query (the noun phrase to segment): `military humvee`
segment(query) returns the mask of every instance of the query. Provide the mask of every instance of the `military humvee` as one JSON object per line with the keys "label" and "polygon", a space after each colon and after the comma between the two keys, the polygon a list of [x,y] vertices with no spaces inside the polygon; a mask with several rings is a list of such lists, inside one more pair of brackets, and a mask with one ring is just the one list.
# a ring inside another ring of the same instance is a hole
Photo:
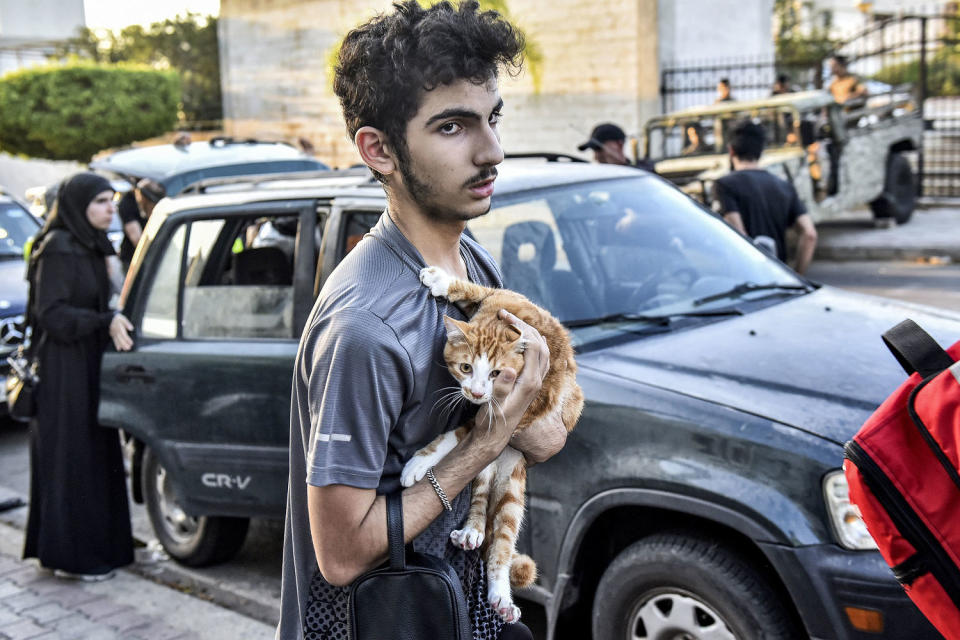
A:
{"label": "military humvee", "polygon": [[908,94],[886,94],[870,98],[855,108],[838,105],[827,91],[807,91],[773,96],[762,100],[728,102],[685,110],[653,118],[646,124],[641,147],[660,175],[672,181],[688,194],[708,205],[713,205],[713,182],[730,171],[727,143],[728,133],[737,121],[748,117],[763,124],[767,133],[767,143],[760,165],[792,183],[815,221],[830,219],[842,211],[868,203],[876,218],[893,218],[898,223],[907,223],[915,207],[917,190],[912,166],[905,153],[919,149],[922,135],[922,121]]}

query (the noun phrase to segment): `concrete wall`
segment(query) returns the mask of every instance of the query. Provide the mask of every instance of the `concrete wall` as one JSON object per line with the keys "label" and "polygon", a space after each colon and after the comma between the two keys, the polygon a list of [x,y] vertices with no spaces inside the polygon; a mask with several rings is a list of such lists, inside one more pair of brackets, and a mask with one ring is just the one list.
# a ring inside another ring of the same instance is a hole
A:
{"label": "concrete wall", "polygon": [[[511,17],[543,51],[542,82],[535,88],[529,68],[517,78],[501,78],[501,91],[506,102],[502,132],[507,152],[552,151],[574,153],[594,125],[605,120],[619,123],[630,135],[639,132],[645,120],[659,112],[659,81],[661,64],[694,59],[772,52],[771,18],[772,0],[607,0],[598,3],[579,0],[508,0]],[[332,94],[327,73],[329,51],[350,28],[377,11],[389,10],[390,0],[222,0],[219,25],[226,130],[230,135],[294,139],[304,135],[312,140],[320,157],[342,167],[360,161],[345,134],[338,103]]]}
{"label": "concrete wall", "polygon": [[85,20],[83,0],[0,0],[0,39],[6,40],[15,39],[23,39],[45,41],[65,39],[74,36],[77,28],[85,25]]}
{"label": "concrete wall", "polygon": [[[542,84],[538,93],[528,70],[516,78],[502,78],[501,88],[506,104],[503,126],[504,144],[508,151],[550,150],[577,153],[576,145],[584,140],[594,124],[605,119],[620,122],[627,131],[638,131],[642,120],[656,112],[659,77],[656,46],[656,0],[613,0],[602,3],[586,3],[579,0],[511,0],[510,7],[513,18],[543,51]],[[386,0],[294,0],[267,2],[263,0],[222,0],[220,20],[221,60],[224,91],[225,128],[230,135],[295,139],[303,134],[312,140],[320,157],[343,167],[360,160],[345,133],[338,103],[330,90],[327,57],[333,46],[353,25],[391,4]]]}
{"label": "concrete wall", "polygon": [[46,63],[48,54],[53,53],[53,46],[49,43],[75,36],[76,30],[85,24],[85,18],[83,0],[0,0],[0,75],[17,69]]}
{"label": "concrete wall", "polygon": [[726,58],[761,57],[772,58],[774,51],[772,24],[773,0],[658,0],[659,15],[658,24],[660,37],[658,50],[661,66],[668,67],[694,63],[719,62]]}

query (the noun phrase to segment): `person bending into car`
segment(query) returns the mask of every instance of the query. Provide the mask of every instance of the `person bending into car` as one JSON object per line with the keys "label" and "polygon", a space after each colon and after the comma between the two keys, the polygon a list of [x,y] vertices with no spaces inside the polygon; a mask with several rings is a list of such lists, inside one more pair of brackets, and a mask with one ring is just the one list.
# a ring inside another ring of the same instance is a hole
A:
{"label": "person bending into car", "polygon": [[[387,208],[378,222],[329,276],[306,323],[295,363],[291,406],[290,472],[285,530],[279,640],[343,637],[344,627],[332,611],[352,580],[386,560],[388,547],[384,495],[399,489],[403,464],[420,448],[468,418],[465,409],[445,420],[435,408],[439,391],[455,382],[444,366],[444,314],[466,320],[460,309],[432,296],[419,280],[420,270],[430,264],[487,286],[501,286],[501,275],[490,255],[463,232],[467,222],[489,212],[498,164],[504,159],[499,130],[502,104],[497,81],[498,70],[518,71],[524,42],[519,32],[493,11],[480,12],[478,2],[438,3],[425,10],[416,0],[408,0],[352,30],[343,41],[333,83],[349,131],[362,159],[386,190]],[[567,436],[559,417],[511,437],[525,409],[540,388],[549,358],[545,341],[535,330],[508,314],[503,317],[529,340],[522,376],[505,368],[496,379],[493,393],[502,410],[490,416],[492,427],[474,430],[434,467],[436,481],[453,505],[446,511],[439,494],[426,478],[402,491],[404,529],[418,551],[445,557],[459,573],[467,595],[474,639],[533,638],[523,623],[506,625],[486,601],[485,567],[477,551],[464,551],[449,543],[450,531],[462,525],[469,509],[471,481],[510,443],[534,462],[546,460],[562,448]],[[483,407],[479,422],[489,420]]]}
{"label": "person bending into car", "polygon": [[110,339],[118,350],[130,350],[132,326],[124,316],[109,308],[110,290],[106,261],[116,254],[105,233],[114,214],[113,190],[106,178],[90,173],[80,173],[66,180],[61,187],[54,208],[38,236],[28,266],[30,323],[34,348],[39,350],[37,412],[31,424],[30,465],[31,469],[30,500],[23,558],[38,558],[41,567],[53,571],[57,577],[97,580],[111,576],[114,569],[133,562],[133,545],[122,455],[117,431],[101,427],[97,422],[101,357]]}
{"label": "person bending into car", "polygon": [[597,125],[591,132],[589,139],[578,146],[578,150],[583,151],[589,149],[594,152],[594,160],[598,163],[631,166],[654,172],[654,164],[646,159],[639,159],[635,165],[630,160],[625,153],[626,135],[622,128],[612,123],[603,123]]}
{"label": "person bending into car", "polygon": [[144,177],[137,184],[134,189],[128,192],[121,198],[118,209],[123,227],[124,236],[120,248],[120,257],[123,267],[123,272],[127,271],[147,220],[148,220],[157,202],[165,196],[165,188],[157,182]]}
{"label": "person bending into car", "polygon": [[785,262],[787,258],[786,231],[792,227],[799,234],[794,269],[802,275],[811,262],[817,241],[817,233],[813,222],[800,199],[793,185],[761,168],[758,163],[765,143],[765,133],[762,126],[749,120],[744,120],[733,127],[727,146],[734,171],[716,181],[714,206],[727,222],[741,233],[751,238],[757,246]]}

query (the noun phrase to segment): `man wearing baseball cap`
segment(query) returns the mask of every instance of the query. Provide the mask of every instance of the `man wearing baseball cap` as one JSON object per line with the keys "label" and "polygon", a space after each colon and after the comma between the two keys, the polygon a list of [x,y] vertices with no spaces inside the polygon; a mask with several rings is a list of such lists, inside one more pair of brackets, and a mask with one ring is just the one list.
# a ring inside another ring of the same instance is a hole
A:
{"label": "man wearing baseball cap", "polygon": [[591,148],[594,152],[594,158],[597,163],[631,165],[624,152],[624,147],[626,136],[623,130],[617,125],[610,123],[603,123],[594,127],[589,139],[577,147],[581,152]]}

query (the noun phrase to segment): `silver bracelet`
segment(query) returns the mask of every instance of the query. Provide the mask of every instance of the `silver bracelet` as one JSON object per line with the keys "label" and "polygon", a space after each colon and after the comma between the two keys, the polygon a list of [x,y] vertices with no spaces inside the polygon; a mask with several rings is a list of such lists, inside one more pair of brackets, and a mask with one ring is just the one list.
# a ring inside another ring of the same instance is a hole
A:
{"label": "silver bracelet", "polygon": [[439,484],[436,478],[432,467],[426,471],[426,475],[446,511],[452,511],[452,506],[444,491]]}

